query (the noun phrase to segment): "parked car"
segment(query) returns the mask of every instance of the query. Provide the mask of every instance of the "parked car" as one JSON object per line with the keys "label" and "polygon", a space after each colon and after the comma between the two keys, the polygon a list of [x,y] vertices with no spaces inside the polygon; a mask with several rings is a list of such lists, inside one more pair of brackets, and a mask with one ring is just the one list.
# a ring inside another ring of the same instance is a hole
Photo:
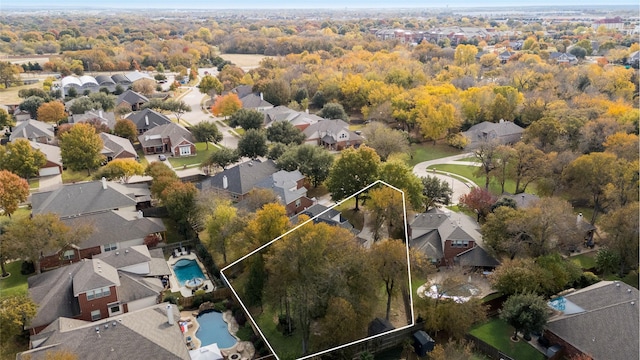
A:
{"label": "parked car", "polygon": [[164,154],[160,154],[159,156],[158,154],[158,159],[161,161],[166,161],[167,159],[167,158]]}

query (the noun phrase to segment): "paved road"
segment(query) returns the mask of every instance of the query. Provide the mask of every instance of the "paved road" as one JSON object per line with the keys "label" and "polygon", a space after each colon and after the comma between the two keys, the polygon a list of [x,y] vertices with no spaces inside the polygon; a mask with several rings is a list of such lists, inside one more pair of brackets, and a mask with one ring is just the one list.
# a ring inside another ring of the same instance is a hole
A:
{"label": "paved road", "polygon": [[[473,156],[473,153],[464,153],[458,155],[422,162],[414,166],[413,171],[418,177],[434,176],[449,183],[453,191],[452,198],[452,205],[458,204],[460,196],[468,194],[472,186],[477,186],[473,181],[456,174],[455,177],[447,175],[448,173],[440,171],[427,170],[427,168],[434,165],[443,164],[472,165],[477,167],[477,163],[465,161],[456,161]],[[464,181],[459,180],[464,178]]]}

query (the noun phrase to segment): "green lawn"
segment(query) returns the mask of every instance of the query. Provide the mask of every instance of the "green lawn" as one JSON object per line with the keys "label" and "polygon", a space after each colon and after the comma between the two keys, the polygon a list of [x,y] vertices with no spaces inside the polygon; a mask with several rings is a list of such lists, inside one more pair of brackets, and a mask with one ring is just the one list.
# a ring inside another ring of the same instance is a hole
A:
{"label": "green lawn", "polygon": [[362,205],[362,199],[359,200],[359,211],[354,211],[355,205],[355,198],[351,198],[335,208],[336,210],[340,211],[345,218],[358,230],[362,230],[364,223],[364,217]]}
{"label": "green lawn", "polygon": [[216,147],[209,143],[209,148],[210,149],[206,150],[206,144],[203,142],[199,143],[196,143],[196,156],[178,157],[168,157],[168,160],[174,168],[179,169],[185,166],[189,167],[194,166],[198,166],[206,160],[213,152],[217,150]]}
{"label": "green lawn", "polygon": [[176,243],[181,241],[185,239],[177,232],[175,221],[169,218],[162,218],[163,222],[166,228],[165,241],[167,244]]}
{"label": "green lawn", "polygon": [[22,260],[18,260],[5,264],[5,268],[7,272],[12,274],[7,278],[0,280],[0,299],[6,296],[21,295],[27,295],[27,288],[28,290],[27,281],[27,276],[20,273],[21,268]]}
{"label": "green lawn", "polygon": [[265,307],[263,313],[257,317],[256,321],[260,329],[268,341],[280,358],[298,358],[301,354],[302,337],[300,331],[294,331],[291,336],[284,336],[276,327],[277,325],[275,320],[276,316],[276,312]]}
{"label": "green lawn", "polygon": [[571,261],[572,261],[578,265],[583,269],[591,269],[596,267],[595,256],[596,252],[588,252],[590,253],[581,254],[573,256],[570,257]]}
{"label": "green lawn", "polygon": [[39,179],[37,178],[32,178],[28,180],[29,186],[31,190],[37,190],[39,187]]}
{"label": "green lawn", "polygon": [[149,164],[142,149],[138,149],[136,152],[139,159],[139,163],[146,169],[146,168]]}
{"label": "green lawn", "polygon": [[450,156],[456,155],[461,153],[461,150],[451,147],[445,144],[439,144],[433,145],[433,143],[424,143],[422,144],[412,144],[410,147],[410,151],[412,152],[413,156],[407,161],[407,165],[413,167],[417,164],[421,162],[427,161]]}
{"label": "green lawn", "polygon": [[87,175],[87,170],[75,171],[68,169],[65,170],[63,170],[62,177],[63,184],[64,183],[72,183],[91,180],[93,178],[89,175]]}
{"label": "green lawn", "polygon": [[474,327],[469,333],[495,347],[507,355],[515,359],[522,360],[542,360],[546,357],[521,338],[518,342],[511,341],[510,338],[513,334],[513,328],[503,321],[497,318],[493,318],[486,323]]}
{"label": "green lawn", "polygon": [[477,158],[474,156],[470,156],[472,157],[468,157],[460,159],[455,160],[455,161],[466,162],[479,162]]}
{"label": "green lawn", "polygon": [[[485,182],[485,176],[477,176],[475,173],[478,167],[473,166],[449,164],[440,164],[438,165],[430,166],[429,169],[435,169],[443,171],[449,172],[463,176],[473,181],[479,186],[484,186]],[[490,191],[494,194],[501,194],[501,186],[497,182],[492,179],[489,187]],[[515,182],[510,179],[506,181],[505,188],[506,192],[515,193]],[[532,190],[532,185],[529,185],[527,189]]]}

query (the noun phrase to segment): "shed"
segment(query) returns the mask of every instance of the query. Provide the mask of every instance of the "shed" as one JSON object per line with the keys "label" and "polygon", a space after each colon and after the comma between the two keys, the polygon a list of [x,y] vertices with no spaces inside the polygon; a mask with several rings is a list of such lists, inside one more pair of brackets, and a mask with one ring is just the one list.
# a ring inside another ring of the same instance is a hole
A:
{"label": "shed", "polygon": [[374,320],[369,323],[368,330],[368,335],[369,337],[384,333],[395,329],[391,323],[387,319],[381,318],[375,318]]}
{"label": "shed", "polygon": [[425,355],[433,350],[435,345],[435,342],[425,331],[421,330],[413,333],[414,344],[414,348],[417,355],[421,357]]}

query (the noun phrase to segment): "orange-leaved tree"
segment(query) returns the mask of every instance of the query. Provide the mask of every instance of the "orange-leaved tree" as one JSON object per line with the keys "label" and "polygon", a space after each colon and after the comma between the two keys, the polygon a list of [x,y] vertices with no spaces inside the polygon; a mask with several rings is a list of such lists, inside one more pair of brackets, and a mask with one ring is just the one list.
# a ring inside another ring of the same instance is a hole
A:
{"label": "orange-leaved tree", "polygon": [[242,103],[236,94],[230,94],[222,96],[218,96],[214,104],[211,108],[211,112],[216,116],[222,116],[226,117],[232,115],[237,111],[242,108]]}

